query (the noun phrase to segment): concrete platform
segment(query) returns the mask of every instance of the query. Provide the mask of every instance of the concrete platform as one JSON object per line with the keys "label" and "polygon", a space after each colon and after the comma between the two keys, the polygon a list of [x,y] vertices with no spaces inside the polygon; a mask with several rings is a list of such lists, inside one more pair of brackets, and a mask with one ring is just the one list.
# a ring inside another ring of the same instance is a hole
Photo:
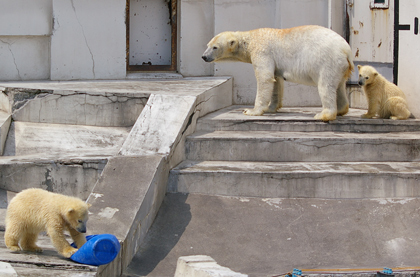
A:
{"label": "concrete platform", "polygon": [[279,113],[267,114],[260,116],[250,116],[244,115],[242,111],[246,108],[252,108],[249,106],[241,106],[235,105],[220,110],[200,118],[197,123],[197,129],[203,131],[271,131],[294,132],[319,132],[323,131],[338,132],[354,132],[361,133],[366,132],[370,133],[379,132],[388,132],[391,130],[394,132],[411,132],[419,131],[420,121],[416,119],[401,120],[397,121],[386,119],[361,119],[360,116],[367,110],[351,108],[346,116],[339,116],[336,120],[328,122],[323,122],[314,119],[315,114],[321,112],[321,107],[283,107]]}
{"label": "concrete platform", "polygon": [[[323,273],[314,276],[330,276],[328,269],[351,269],[349,275],[333,275],[337,276],[376,276],[375,268],[419,266],[420,226],[420,199],[356,199],[348,200],[300,199],[226,197],[191,194],[167,194],[156,219],[138,253],[133,260],[124,276],[135,277],[139,276],[162,277],[174,275],[178,257],[192,255],[209,255],[220,265],[252,277],[271,276],[280,276],[295,269],[324,269]],[[356,274],[356,268],[369,274]],[[416,271],[409,272],[404,276],[415,276]]]}
{"label": "concrete platform", "polygon": [[[63,277],[72,277],[76,276],[85,277],[96,276],[97,271],[97,267],[79,264],[60,256],[52,245],[48,236],[44,235],[39,236],[38,242],[37,244],[45,250],[41,253],[21,252],[13,252],[6,248],[4,241],[4,231],[0,231],[0,262],[9,264],[12,269],[11,271],[9,268],[8,275],[0,269],[0,276],[9,277],[15,276],[40,277],[54,277],[58,276]],[[12,270],[13,270],[16,275],[13,275]]]}

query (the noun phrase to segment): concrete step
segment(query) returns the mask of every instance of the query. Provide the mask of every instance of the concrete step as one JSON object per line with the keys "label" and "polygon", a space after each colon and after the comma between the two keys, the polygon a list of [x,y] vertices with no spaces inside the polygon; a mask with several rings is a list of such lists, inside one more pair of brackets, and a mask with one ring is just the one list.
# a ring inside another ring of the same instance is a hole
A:
{"label": "concrete step", "polygon": [[197,130],[208,131],[220,130],[227,131],[274,131],[297,132],[318,132],[323,131],[346,132],[411,132],[420,130],[420,120],[415,119],[411,119],[400,121],[396,121],[388,119],[361,119],[360,116],[367,110],[355,109],[350,109],[349,113],[344,116],[338,117],[333,121],[325,123],[313,118],[316,113],[320,112],[321,107],[309,107],[283,108],[280,113],[270,114],[265,114],[262,116],[247,116],[242,113],[244,108],[251,108],[248,106],[232,106],[207,115],[199,119],[197,123]]}
{"label": "concrete step", "polygon": [[171,170],[168,185],[168,192],[195,193],[213,195],[259,197],[296,198],[377,198],[400,197],[418,197],[420,193],[418,182],[420,175],[420,162],[308,162],[289,162],[285,163],[275,162],[208,161],[185,161]]}
{"label": "concrete step", "polygon": [[[112,127],[119,126],[132,126],[135,122],[147,102],[149,95],[148,93],[140,93],[133,91],[123,91],[111,92],[111,87],[106,90],[90,89],[79,87],[68,87],[63,83],[56,86],[46,83],[39,83],[32,85],[38,88],[10,87],[5,88],[3,92],[9,99],[13,116],[13,120],[40,123],[71,124],[77,125],[108,126]],[[25,84],[19,84],[21,87]]]}
{"label": "concrete step", "polygon": [[420,159],[420,132],[364,133],[334,132],[291,132],[269,131],[218,131],[210,132],[200,131],[189,136],[186,141],[186,159],[193,160],[257,161],[300,162],[326,162],[339,161],[354,162],[377,161],[415,161]]}
{"label": "concrete step", "polygon": [[[42,253],[21,252],[21,254],[16,254],[19,252],[13,252],[6,248],[4,241],[4,231],[0,231],[0,263],[9,263],[9,269],[8,273],[13,272],[17,275],[3,275],[4,272],[0,271],[0,276],[12,276],[49,277],[58,276],[67,277],[76,276],[91,277],[98,276],[98,268],[99,267],[76,263],[59,255],[50,240],[49,236],[45,235],[40,235],[38,238],[37,245],[44,249]],[[65,238],[71,243],[71,237]]]}
{"label": "concrete step", "polygon": [[0,188],[11,191],[18,192],[26,188],[35,187],[87,199],[93,187],[99,178],[106,164],[109,157],[117,154],[129,132],[130,128],[124,127],[104,127],[23,122],[12,122],[8,137],[6,141],[4,155],[0,157]]}
{"label": "concrete step", "polygon": [[119,150],[130,131],[130,127],[103,127],[79,125],[55,124],[24,122],[13,122],[10,128],[9,134],[5,147],[4,156],[11,156],[32,155],[39,158],[48,157],[70,157],[75,156],[79,157],[90,156],[108,156],[115,155]]}

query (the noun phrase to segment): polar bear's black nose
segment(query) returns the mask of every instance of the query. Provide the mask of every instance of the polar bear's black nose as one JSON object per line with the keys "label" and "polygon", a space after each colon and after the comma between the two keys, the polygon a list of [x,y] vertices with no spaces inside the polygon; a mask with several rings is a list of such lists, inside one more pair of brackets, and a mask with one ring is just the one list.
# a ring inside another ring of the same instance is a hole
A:
{"label": "polar bear's black nose", "polygon": [[207,62],[207,58],[208,60],[207,56],[203,55],[202,58],[203,60]]}

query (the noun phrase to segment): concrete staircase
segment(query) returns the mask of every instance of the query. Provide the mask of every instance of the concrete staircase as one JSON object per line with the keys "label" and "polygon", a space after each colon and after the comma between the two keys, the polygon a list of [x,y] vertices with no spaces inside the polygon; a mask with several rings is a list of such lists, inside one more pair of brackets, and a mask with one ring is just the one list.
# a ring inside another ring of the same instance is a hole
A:
{"label": "concrete staircase", "polygon": [[412,119],[404,121],[397,121],[376,119],[366,120],[360,118],[364,110],[352,109],[348,115],[330,123],[325,123],[314,120],[313,116],[320,108],[285,108],[282,113],[265,115],[260,117],[249,117],[242,114],[243,107],[233,106],[198,119],[196,132],[186,139],[186,160],[173,169],[170,174],[168,190],[172,192],[195,193],[213,195],[284,198],[373,198],[416,197],[420,196],[418,181],[420,174],[420,121]]}
{"label": "concrete staircase", "polygon": [[[232,79],[228,77],[208,78],[152,79],[56,82],[52,81],[0,83],[0,275],[11,276],[120,276],[132,259],[148,231],[160,207],[165,194],[169,169],[183,160],[183,147],[186,136],[194,130],[197,118],[232,104]],[[39,242],[45,250],[44,254],[22,253],[17,254],[10,251],[4,245],[5,216],[7,205],[17,192],[30,187],[38,187],[51,191],[79,197],[91,204],[88,229],[88,234],[112,233],[120,242],[122,251],[111,263],[97,267],[80,265],[58,255],[47,236],[41,236]]]}
{"label": "concrete staircase", "polygon": [[365,110],[351,109],[347,115],[329,123],[318,122],[312,118],[321,108],[284,108],[281,113],[250,117],[242,114],[243,106],[231,106],[198,118],[195,131],[185,139],[185,160],[171,169],[168,180],[168,193],[147,236],[126,272],[125,277],[142,276],[156,277],[173,276],[178,258],[182,256],[208,255],[221,265],[251,277],[268,276],[283,276],[294,268],[302,269],[311,276],[373,276],[384,267],[398,268],[398,276],[414,276],[419,269],[418,257],[420,218],[419,162],[420,120],[397,121],[376,119],[366,120],[359,118]]}

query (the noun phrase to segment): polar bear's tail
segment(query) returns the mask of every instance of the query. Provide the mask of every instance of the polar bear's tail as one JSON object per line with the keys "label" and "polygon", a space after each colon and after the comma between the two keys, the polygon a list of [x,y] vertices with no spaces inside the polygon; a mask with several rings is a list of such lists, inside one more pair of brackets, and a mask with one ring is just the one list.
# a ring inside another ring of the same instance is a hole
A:
{"label": "polar bear's tail", "polygon": [[345,80],[347,80],[351,77],[352,73],[354,70],[354,64],[352,60],[351,53],[351,51],[347,51],[347,57],[348,67],[346,71],[344,76]]}

